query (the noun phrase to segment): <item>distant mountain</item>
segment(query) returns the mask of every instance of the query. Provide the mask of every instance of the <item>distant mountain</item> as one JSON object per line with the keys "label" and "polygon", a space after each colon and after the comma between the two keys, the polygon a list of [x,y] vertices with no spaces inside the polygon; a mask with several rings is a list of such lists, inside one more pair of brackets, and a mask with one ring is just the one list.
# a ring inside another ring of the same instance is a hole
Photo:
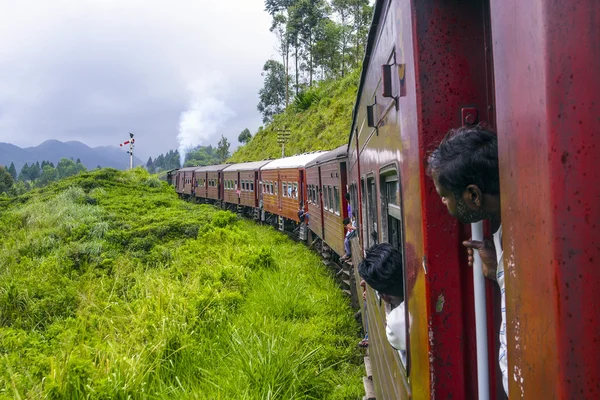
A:
{"label": "distant mountain", "polygon": [[[76,141],[63,142],[56,140],[48,140],[35,147],[21,148],[12,144],[0,142],[0,166],[9,166],[13,161],[17,171],[20,171],[25,163],[29,164],[46,160],[56,163],[62,158],[72,158],[77,161],[78,157],[84,165],[89,169],[94,169],[99,165],[102,167],[111,167],[119,169],[125,169],[129,167],[129,159],[126,149],[106,146],[92,148],[80,142]],[[145,165],[143,161],[134,156],[134,166]]]}

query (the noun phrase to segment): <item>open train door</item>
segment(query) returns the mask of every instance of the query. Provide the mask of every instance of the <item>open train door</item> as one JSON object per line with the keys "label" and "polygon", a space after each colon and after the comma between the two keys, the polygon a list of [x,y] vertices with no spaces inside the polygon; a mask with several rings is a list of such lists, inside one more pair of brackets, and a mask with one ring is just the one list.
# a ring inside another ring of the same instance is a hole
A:
{"label": "open train door", "polygon": [[600,170],[598,163],[600,144],[600,2],[596,0],[561,1],[547,0],[491,0],[494,65],[500,161],[504,255],[506,276],[509,398],[556,399],[576,398],[600,398]]}

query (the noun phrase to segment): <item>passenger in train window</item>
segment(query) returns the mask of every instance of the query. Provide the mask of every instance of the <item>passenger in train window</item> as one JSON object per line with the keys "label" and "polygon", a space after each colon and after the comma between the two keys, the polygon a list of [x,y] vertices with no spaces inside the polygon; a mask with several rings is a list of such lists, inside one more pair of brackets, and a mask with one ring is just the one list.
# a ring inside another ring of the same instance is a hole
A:
{"label": "passenger in train window", "polygon": [[373,246],[366,251],[366,255],[363,261],[359,264],[358,269],[361,278],[373,289],[377,292],[378,296],[392,308],[387,317],[387,322],[388,340],[393,347],[400,352],[401,357],[405,362],[406,352],[406,330],[397,329],[400,326],[405,327],[404,298],[404,279],[402,253],[398,250],[388,243],[381,243]]}
{"label": "passenger in train window", "polygon": [[493,232],[493,240],[475,241],[471,240],[463,242],[469,253],[469,265],[473,266],[473,249],[478,250],[483,264],[483,274],[488,278],[497,282],[501,291],[501,309],[502,321],[499,333],[500,340],[499,363],[505,392],[508,396],[506,319],[505,306],[505,286],[502,241],[501,212],[501,201],[499,180],[497,134],[479,126],[466,126],[449,132],[436,150],[431,153],[428,162],[428,172],[432,177],[437,191],[451,214],[463,223],[473,223],[486,219],[490,220]]}
{"label": "passenger in train window", "polygon": [[298,216],[300,221],[300,223],[304,223],[306,221],[307,226],[308,224],[308,219],[309,215],[308,213],[307,206],[301,203],[300,206],[300,208],[298,212]]}
{"label": "passenger in train window", "polygon": [[347,213],[348,217],[352,216],[353,214],[352,212],[352,208],[350,200],[351,199],[350,194],[349,192],[346,192],[345,197],[347,204]]}
{"label": "passenger in train window", "polygon": [[351,249],[350,240],[353,236],[355,231],[355,227],[352,222],[350,218],[343,218],[343,225],[347,231],[345,236],[344,243],[345,255],[339,259],[342,261],[346,261],[351,262]]}

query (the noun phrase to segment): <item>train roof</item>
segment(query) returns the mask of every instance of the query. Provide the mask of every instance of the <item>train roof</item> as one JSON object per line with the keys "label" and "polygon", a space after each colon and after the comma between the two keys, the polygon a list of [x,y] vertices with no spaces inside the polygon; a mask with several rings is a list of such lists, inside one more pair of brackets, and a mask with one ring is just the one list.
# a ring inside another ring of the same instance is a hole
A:
{"label": "train roof", "polygon": [[270,162],[261,168],[261,170],[269,170],[290,168],[294,168],[305,167],[307,163],[308,163],[327,152],[320,151],[283,158],[277,159]]}
{"label": "train roof", "polygon": [[245,171],[257,170],[274,160],[261,160],[263,161],[245,162],[247,163],[232,164],[227,167],[223,170],[224,172]]}
{"label": "train roof", "polygon": [[342,159],[347,157],[348,153],[347,151],[348,145],[344,143],[344,145],[330,151],[328,151],[306,164],[306,168],[321,164],[338,159]]}
{"label": "train roof", "polygon": [[232,164],[217,164],[219,165],[214,165],[199,167],[195,167],[195,171],[198,172],[218,172],[231,165]]}
{"label": "train roof", "polygon": [[199,167],[184,167],[186,168],[182,168],[177,171],[179,172],[188,172],[196,170]]}

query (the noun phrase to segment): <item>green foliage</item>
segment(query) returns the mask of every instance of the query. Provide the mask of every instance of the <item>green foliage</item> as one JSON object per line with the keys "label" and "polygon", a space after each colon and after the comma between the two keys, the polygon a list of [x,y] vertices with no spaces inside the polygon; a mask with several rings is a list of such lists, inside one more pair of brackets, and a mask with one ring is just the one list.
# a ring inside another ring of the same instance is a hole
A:
{"label": "green foliage", "polygon": [[219,140],[216,152],[217,157],[219,162],[222,163],[230,157],[230,153],[229,149],[230,147],[230,143],[227,138],[222,135],[220,140]]}
{"label": "green foliage", "polygon": [[198,146],[186,154],[184,166],[186,167],[193,166],[204,166],[217,164],[220,162],[219,157],[216,150],[210,145],[208,146]]}
{"label": "green foliage", "polygon": [[252,138],[252,136],[250,130],[247,128],[245,128],[240,134],[238,137],[238,141],[243,144],[247,144]]}
{"label": "green foliage", "polygon": [[150,173],[155,173],[180,168],[180,153],[176,150],[171,150],[165,154],[161,154],[157,157],[150,163],[151,159],[147,161],[146,167]]}
{"label": "green foliage", "polygon": [[264,78],[263,87],[259,91],[259,102],[256,109],[262,114],[263,123],[271,122],[274,115],[279,114],[285,109],[286,93],[286,75],[284,65],[274,60],[267,60],[263,67],[263,71],[261,74]]}
{"label": "green foliage", "polygon": [[311,89],[299,94],[293,104],[282,113],[274,117],[273,122],[256,133],[249,144],[239,148],[228,161],[235,162],[242,162],[281,157],[281,147],[277,142],[277,132],[286,129],[290,130],[290,138],[286,146],[286,156],[311,151],[332,149],[348,142],[353,106],[355,101],[360,72],[356,70],[341,79],[320,82]]}
{"label": "green foliage", "polygon": [[8,170],[3,167],[0,167],[0,194],[8,192],[13,187],[14,183],[14,182],[13,178]]}
{"label": "green foliage", "polygon": [[203,205],[188,204],[178,199],[172,188],[138,168],[126,172],[109,169],[83,173],[11,199],[0,199],[0,398],[101,399],[264,399],[356,399],[360,397],[361,358],[355,346],[357,327],[347,302],[315,254],[271,229],[239,219],[234,214]]}

